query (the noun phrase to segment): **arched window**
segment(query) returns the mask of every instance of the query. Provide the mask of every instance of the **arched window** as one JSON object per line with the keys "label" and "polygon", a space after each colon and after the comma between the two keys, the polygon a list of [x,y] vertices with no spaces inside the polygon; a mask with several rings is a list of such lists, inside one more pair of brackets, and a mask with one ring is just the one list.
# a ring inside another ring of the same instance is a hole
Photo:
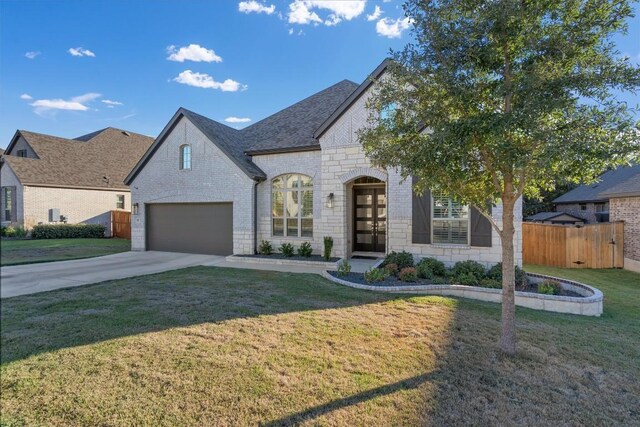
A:
{"label": "arched window", "polygon": [[273,179],[272,184],[272,236],[303,237],[312,237],[313,233],[313,181],[311,177],[299,174],[286,174]]}
{"label": "arched window", "polygon": [[191,146],[187,144],[180,146],[180,169],[183,170],[190,170],[191,168]]}

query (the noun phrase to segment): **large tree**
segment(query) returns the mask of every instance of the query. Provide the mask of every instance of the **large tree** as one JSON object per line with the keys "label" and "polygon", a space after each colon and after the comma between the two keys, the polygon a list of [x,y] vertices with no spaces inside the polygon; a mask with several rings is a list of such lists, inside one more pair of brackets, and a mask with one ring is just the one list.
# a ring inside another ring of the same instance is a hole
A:
{"label": "large tree", "polygon": [[[629,162],[639,154],[638,127],[633,108],[615,98],[619,91],[635,91],[640,85],[640,70],[617,52],[611,40],[613,33],[626,31],[625,19],[632,16],[632,9],[626,0],[506,0],[484,1],[452,0],[409,0],[403,8],[413,24],[413,41],[401,51],[393,52],[388,71],[377,83],[368,102],[372,112],[367,126],[359,135],[368,156],[379,166],[398,168],[404,178],[417,177],[416,192],[434,188],[475,207],[490,220],[502,242],[502,328],[500,347],[507,354],[515,354],[514,215],[522,195],[537,196],[541,188],[551,190],[559,182],[591,182],[606,168]],[[502,207],[494,218],[486,201]]]}

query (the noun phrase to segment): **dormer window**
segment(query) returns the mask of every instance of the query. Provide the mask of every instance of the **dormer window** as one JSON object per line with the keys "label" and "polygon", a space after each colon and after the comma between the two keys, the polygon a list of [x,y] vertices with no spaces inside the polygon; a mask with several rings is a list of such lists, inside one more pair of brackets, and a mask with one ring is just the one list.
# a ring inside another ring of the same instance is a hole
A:
{"label": "dormer window", "polygon": [[191,146],[187,144],[180,146],[180,169],[183,170],[191,170]]}
{"label": "dormer window", "polygon": [[25,149],[19,149],[21,150],[17,150],[17,156],[20,157],[24,157],[24,158],[28,157],[27,154],[27,150]]}

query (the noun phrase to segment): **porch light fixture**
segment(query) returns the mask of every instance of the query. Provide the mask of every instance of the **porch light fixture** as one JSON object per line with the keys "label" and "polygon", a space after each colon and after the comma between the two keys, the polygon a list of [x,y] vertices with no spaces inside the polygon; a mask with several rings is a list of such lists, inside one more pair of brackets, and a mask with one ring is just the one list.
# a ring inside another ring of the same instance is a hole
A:
{"label": "porch light fixture", "polygon": [[326,207],[331,208],[333,208],[334,204],[334,193],[329,193],[326,199]]}
{"label": "porch light fixture", "polygon": [[139,205],[138,203],[134,203],[132,206],[132,214],[134,215],[138,215],[138,209]]}

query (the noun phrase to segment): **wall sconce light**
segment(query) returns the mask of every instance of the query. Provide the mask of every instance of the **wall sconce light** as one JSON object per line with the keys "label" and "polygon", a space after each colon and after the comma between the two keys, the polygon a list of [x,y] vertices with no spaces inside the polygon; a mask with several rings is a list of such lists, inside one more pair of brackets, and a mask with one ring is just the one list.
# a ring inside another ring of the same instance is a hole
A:
{"label": "wall sconce light", "polygon": [[139,205],[138,203],[134,203],[132,206],[132,214],[134,215],[138,215],[138,211]]}
{"label": "wall sconce light", "polygon": [[326,199],[326,207],[331,208],[333,208],[334,204],[334,193],[329,193],[329,194]]}

